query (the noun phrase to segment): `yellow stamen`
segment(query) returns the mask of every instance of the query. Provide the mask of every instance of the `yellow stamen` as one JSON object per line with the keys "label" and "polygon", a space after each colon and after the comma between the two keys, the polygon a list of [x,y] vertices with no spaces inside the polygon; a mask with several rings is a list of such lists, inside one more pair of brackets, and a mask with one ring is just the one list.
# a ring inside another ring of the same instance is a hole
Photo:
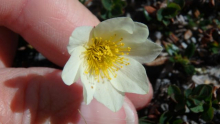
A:
{"label": "yellow stamen", "polygon": [[[87,49],[84,53],[84,58],[87,63],[86,66],[86,70],[83,72],[86,74],[93,75],[98,82],[100,81],[99,78],[106,78],[109,80],[110,80],[117,77],[116,71],[117,71],[124,66],[121,65],[129,65],[130,63],[126,62],[129,60],[120,55],[128,54],[131,49],[130,47],[124,47],[125,45],[126,44],[122,43],[123,38],[121,38],[118,40],[113,42],[112,40],[115,39],[116,35],[115,33],[114,36],[109,39],[107,39],[103,40],[100,36],[99,38],[97,37],[91,39],[92,43],[85,49]],[[113,77],[110,76],[111,73]]]}

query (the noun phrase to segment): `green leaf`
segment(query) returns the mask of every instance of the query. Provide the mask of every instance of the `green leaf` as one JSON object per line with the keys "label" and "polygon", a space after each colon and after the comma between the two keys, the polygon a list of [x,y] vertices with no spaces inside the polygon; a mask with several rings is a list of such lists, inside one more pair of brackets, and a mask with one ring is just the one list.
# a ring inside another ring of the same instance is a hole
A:
{"label": "green leaf", "polygon": [[220,105],[217,99],[216,99],[212,101],[212,107],[216,109],[220,109]]}
{"label": "green leaf", "polygon": [[167,111],[168,112],[164,112],[160,117],[159,122],[161,124],[166,124],[167,121],[168,123],[171,118],[172,120],[172,114],[171,113]]}
{"label": "green leaf", "polygon": [[220,46],[218,42],[215,41],[208,44],[208,46],[210,51],[214,54],[218,54],[220,50]]}
{"label": "green leaf", "polygon": [[200,105],[204,103],[200,100],[193,98],[191,98],[195,106],[196,105]]}
{"label": "green leaf", "polygon": [[[191,92],[187,99],[186,100],[186,106],[187,104],[188,108],[192,108],[196,106],[203,105],[204,103],[204,101],[196,98],[199,97]],[[193,90],[194,90],[194,89],[193,88]]]}
{"label": "green leaf", "polygon": [[188,58],[184,57],[181,56],[183,55],[178,55],[178,53],[175,57],[176,61],[177,62],[183,65],[184,66],[190,65],[189,64],[190,62]]}
{"label": "green leaf", "polygon": [[163,18],[162,13],[163,9],[159,9],[157,12],[157,17],[158,21],[162,21]]}
{"label": "green leaf", "polygon": [[167,26],[170,22],[169,18],[170,19],[176,16],[181,8],[180,7],[178,4],[174,3],[169,3],[167,7],[166,8],[162,8],[157,11],[157,17],[158,21],[162,21],[164,25],[165,25]]}
{"label": "green leaf", "polygon": [[186,106],[187,104],[188,108],[192,108],[191,107],[196,105],[194,103],[192,99],[193,98],[190,98],[186,100]]}
{"label": "green leaf", "polygon": [[192,94],[193,95],[198,95],[202,88],[203,88],[204,84],[200,85],[199,85],[193,89]]}
{"label": "green leaf", "polygon": [[162,12],[163,18],[170,19],[176,16],[181,9],[179,5],[175,3],[169,3],[167,7],[162,10]]}
{"label": "green leaf", "polygon": [[127,3],[125,1],[117,0],[102,0],[102,3],[104,8],[102,8],[101,13],[101,18],[106,19],[115,17],[119,16],[123,14],[123,9],[126,5]]}
{"label": "green leaf", "polygon": [[[172,85],[170,86],[169,86],[168,90],[168,94],[176,103],[180,103],[180,101],[184,101],[179,98],[182,96],[180,90],[177,86],[173,85]],[[183,99],[184,99],[184,98],[183,97]]]}
{"label": "green leaf", "polygon": [[111,12],[113,13],[111,14],[115,16],[113,17],[121,15],[122,14],[123,14],[122,8],[123,10],[122,6],[117,4],[118,5],[115,5]]}
{"label": "green leaf", "polygon": [[189,58],[191,58],[194,54],[196,47],[195,49],[195,45],[196,44],[192,43],[188,45],[185,51],[185,55]]}
{"label": "green leaf", "polygon": [[174,63],[176,62],[175,58],[174,57],[170,57],[169,60],[170,61]]}
{"label": "green leaf", "polygon": [[149,15],[147,11],[146,12],[145,8],[143,12],[145,17],[147,21],[151,21],[152,19]]}
{"label": "green leaf", "polygon": [[206,111],[202,113],[201,118],[206,121],[211,121],[213,119],[214,115],[214,108],[210,107],[208,107],[210,108]]}
{"label": "green leaf", "polygon": [[179,98],[178,102],[175,106],[175,110],[179,112],[180,113],[184,112],[183,113],[185,112],[185,100],[183,96],[179,96]]}
{"label": "green leaf", "polygon": [[189,75],[193,75],[195,72],[195,67],[194,66],[190,64],[186,64],[185,66],[184,64],[184,71]]}
{"label": "green leaf", "polygon": [[178,111],[185,110],[185,98],[184,97],[181,93],[181,91],[178,87],[174,85],[170,85],[168,88],[168,95],[178,104],[175,105],[175,109]]}
{"label": "green leaf", "polygon": [[179,50],[179,48],[173,44],[169,44],[165,46],[165,48],[169,55],[172,55],[170,56],[177,54],[177,53]]}
{"label": "green leaf", "polygon": [[170,20],[168,20],[164,19],[163,21],[162,19],[163,24],[166,26],[170,24]]}
{"label": "green leaf", "polygon": [[192,16],[188,15],[187,14],[187,18],[189,22],[188,25],[190,28],[197,27],[197,23],[195,21]]}
{"label": "green leaf", "polygon": [[139,120],[138,124],[156,124],[152,121],[148,120],[148,117],[146,116],[139,118]]}
{"label": "green leaf", "polygon": [[205,19],[204,17],[204,20],[200,21],[199,26],[200,27],[204,30],[207,30],[207,26],[213,22],[209,19]]}
{"label": "green leaf", "polygon": [[170,96],[174,94],[180,95],[181,94],[181,90],[175,85],[170,85],[168,88],[168,95],[170,95]]}
{"label": "green leaf", "polygon": [[184,91],[184,95],[188,98],[190,95],[192,91],[192,89],[187,89]]}
{"label": "green leaf", "polygon": [[106,10],[111,11],[113,5],[113,1],[111,0],[103,0],[101,1],[103,6]]}
{"label": "green leaf", "polygon": [[211,50],[213,54],[217,54],[219,52],[219,48],[218,47],[215,47],[211,48]]}
{"label": "green leaf", "polygon": [[200,90],[198,95],[198,99],[208,101],[210,101],[212,97],[212,86],[208,85],[200,85],[198,86]]}
{"label": "green leaf", "polygon": [[203,105],[198,105],[198,106],[190,108],[190,110],[194,112],[195,113],[203,112],[204,110]]}
{"label": "green leaf", "polygon": [[117,4],[120,5],[123,9],[126,5],[127,7],[127,2],[126,1],[118,0],[113,0],[114,2],[114,4]]}
{"label": "green leaf", "polygon": [[100,17],[103,19],[108,19],[108,13],[104,8],[103,10],[102,8]]}
{"label": "green leaf", "polygon": [[176,119],[175,122],[174,120],[172,124],[181,124],[185,122],[181,119]]}
{"label": "green leaf", "polygon": [[173,2],[177,4],[182,8],[184,7],[185,1],[183,0],[174,0]]}

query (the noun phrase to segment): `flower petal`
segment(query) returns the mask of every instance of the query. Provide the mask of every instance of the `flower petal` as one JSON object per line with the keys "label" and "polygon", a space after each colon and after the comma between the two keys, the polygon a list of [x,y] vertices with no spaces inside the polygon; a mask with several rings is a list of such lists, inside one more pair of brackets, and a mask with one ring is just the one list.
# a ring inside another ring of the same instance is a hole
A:
{"label": "flower petal", "polygon": [[127,17],[119,17],[117,18],[109,19],[105,21],[102,22],[93,29],[93,33],[94,37],[100,37],[104,38],[108,37],[115,34],[114,33],[114,32],[120,30],[122,30],[130,34],[132,34],[134,29],[134,23],[132,19]]}
{"label": "flower petal", "polygon": [[121,92],[114,88],[108,80],[104,80],[104,82],[101,82],[97,83],[96,88],[96,90],[94,96],[97,100],[98,101],[103,104],[111,110],[115,112],[119,110],[122,106],[124,99],[124,93]]}
{"label": "flower petal", "polygon": [[134,43],[138,43],[145,42],[149,35],[149,31],[147,26],[144,24],[136,22],[134,22],[135,26],[134,27],[133,33],[131,34],[128,33],[124,31],[116,31],[115,34],[117,34],[117,38],[114,39],[118,39],[123,38],[122,42],[126,44],[127,42]]}
{"label": "flower petal", "polygon": [[91,101],[93,98],[94,93],[96,88],[96,82],[93,76],[89,76],[89,74],[85,74],[84,72],[85,70],[84,66],[81,66],[81,70],[80,72],[81,76],[81,80],[83,84],[83,90],[84,102],[88,105]]}
{"label": "flower petal", "polygon": [[63,71],[62,72],[62,76],[61,76],[65,84],[70,85],[76,81],[78,80],[79,76],[79,71],[80,67],[82,60],[81,62],[80,56],[83,51],[85,51],[85,48],[80,46],[78,47],[76,47],[72,53],[69,59],[64,67]]}
{"label": "flower petal", "polygon": [[83,27],[78,27],[74,30],[69,39],[69,46],[68,44],[67,48],[70,55],[76,47],[84,44],[88,42],[89,40],[90,33],[93,27],[87,26],[81,26]]}
{"label": "flower petal", "polygon": [[148,92],[149,88],[148,84],[149,82],[146,73],[145,69],[142,64],[141,64],[137,61],[131,58],[127,58],[126,56],[126,59],[128,59],[129,65],[124,66],[117,71],[119,72],[116,72],[117,76],[116,78],[113,77],[111,81],[110,81],[113,86],[118,90],[122,92],[126,92],[142,94],[146,94]]}
{"label": "flower petal", "polygon": [[129,43],[125,44],[126,46],[124,47],[131,47],[131,49],[129,53],[129,55],[125,55],[130,57],[133,58],[141,63],[147,63],[152,61],[159,55],[162,50],[162,47],[159,45],[147,39],[148,40],[144,40],[146,41],[142,43]]}

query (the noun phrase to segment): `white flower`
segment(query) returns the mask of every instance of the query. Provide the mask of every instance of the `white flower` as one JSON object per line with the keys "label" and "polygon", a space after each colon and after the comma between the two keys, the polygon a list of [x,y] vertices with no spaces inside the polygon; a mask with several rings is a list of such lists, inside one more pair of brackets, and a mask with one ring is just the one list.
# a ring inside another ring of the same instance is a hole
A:
{"label": "white flower", "polygon": [[153,60],[158,56],[162,49],[160,46],[152,42],[147,39],[149,32],[147,26],[141,23],[133,22],[131,18],[124,17],[106,20],[102,22],[98,25],[94,27],[85,26],[76,28],[73,32],[70,38],[68,48],[67,46],[68,51],[71,56],[66,64],[62,73],[62,78],[65,84],[70,85],[77,81],[80,77],[83,84],[83,90],[84,100],[86,104],[89,104],[94,97],[100,102],[106,106],[113,111],[118,111],[121,107],[123,103],[124,97],[124,93],[127,92],[141,94],[146,94],[149,89],[148,84],[149,82],[147,78],[146,72],[144,68],[141,63],[151,62]]}

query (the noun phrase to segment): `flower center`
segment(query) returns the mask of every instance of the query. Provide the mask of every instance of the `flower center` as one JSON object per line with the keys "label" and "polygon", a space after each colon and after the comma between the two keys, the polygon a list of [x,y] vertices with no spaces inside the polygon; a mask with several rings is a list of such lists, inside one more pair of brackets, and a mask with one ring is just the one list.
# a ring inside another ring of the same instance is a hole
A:
{"label": "flower center", "polygon": [[[131,49],[130,47],[124,47],[124,43],[122,42],[123,38],[122,39],[112,42],[113,37],[112,37],[108,40],[104,40],[100,37],[99,39],[98,37],[90,39],[92,40],[92,44],[87,47],[86,49],[88,49],[84,52],[84,56],[87,63],[86,66],[86,70],[83,72],[86,74],[92,74],[99,83],[100,78],[106,78],[109,80],[111,80],[110,72],[114,77],[117,77],[117,74],[115,72],[119,70],[121,68],[123,68],[123,65],[129,65],[128,61],[129,60],[120,55],[128,54]],[[116,35],[117,34],[113,35],[116,36]]]}

